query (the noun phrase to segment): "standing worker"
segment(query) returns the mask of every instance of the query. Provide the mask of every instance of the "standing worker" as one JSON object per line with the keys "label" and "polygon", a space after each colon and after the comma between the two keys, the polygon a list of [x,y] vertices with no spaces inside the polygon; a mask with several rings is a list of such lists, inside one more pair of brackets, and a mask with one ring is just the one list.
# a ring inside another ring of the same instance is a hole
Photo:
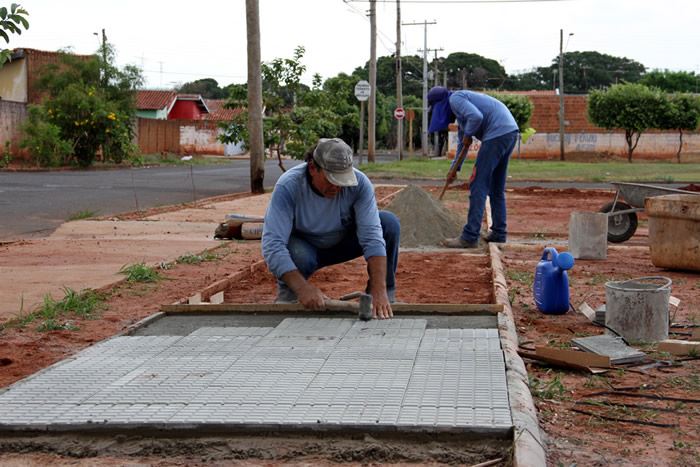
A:
{"label": "standing worker", "polygon": [[[450,92],[444,87],[432,87],[428,94],[428,101],[432,111],[432,116],[429,131],[440,131],[445,129],[456,119],[459,129],[457,154],[465,144],[467,151],[472,142],[472,138],[476,137],[481,143],[470,181],[470,200],[467,221],[460,236],[452,239],[447,239],[442,242],[443,246],[451,248],[477,248],[487,195],[490,197],[492,220],[491,230],[483,239],[488,242],[505,242],[507,235],[505,189],[508,161],[517,141],[519,129],[514,117],[503,103],[488,95],[467,90]],[[456,172],[452,172],[448,174],[447,185],[456,179]]]}
{"label": "standing worker", "polygon": [[395,296],[395,276],[398,260],[400,226],[398,218],[392,213],[378,210],[373,187],[367,176],[352,167],[352,149],[339,138],[321,140],[306,154],[306,163],[298,165],[284,173],[276,184],[265,216],[262,240],[262,252],[268,267],[278,281],[277,303],[300,302],[306,309],[319,310],[324,308],[324,294],[307,280],[315,271],[327,266],[349,261],[362,255],[366,258],[369,278],[366,292],[372,296],[372,311],[375,318],[385,319],[393,316],[391,305]]}

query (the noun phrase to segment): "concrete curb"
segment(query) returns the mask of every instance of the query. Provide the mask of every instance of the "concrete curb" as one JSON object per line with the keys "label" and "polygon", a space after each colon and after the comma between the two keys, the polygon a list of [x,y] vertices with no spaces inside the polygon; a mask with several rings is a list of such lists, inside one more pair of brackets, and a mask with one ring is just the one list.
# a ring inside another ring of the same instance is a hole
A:
{"label": "concrete curb", "polygon": [[540,433],[536,409],[529,389],[527,371],[523,361],[517,353],[518,341],[516,327],[508,295],[508,289],[501,258],[502,252],[496,244],[489,244],[489,253],[491,260],[493,287],[495,303],[504,305],[504,312],[499,314],[499,332],[501,344],[504,354],[506,369],[506,379],[514,426],[514,440],[513,465],[525,467],[546,466],[546,456]]}

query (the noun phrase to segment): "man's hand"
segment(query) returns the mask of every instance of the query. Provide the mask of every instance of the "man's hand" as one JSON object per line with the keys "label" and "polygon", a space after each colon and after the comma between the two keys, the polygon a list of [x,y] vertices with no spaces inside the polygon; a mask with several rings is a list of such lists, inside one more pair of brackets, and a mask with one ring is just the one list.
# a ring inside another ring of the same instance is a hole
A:
{"label": "man's hand", "polygon": [[393,313],[391,307],[386,291],[381,292],[377,292],[371,291],[372,299],[372,314],[373,318],[378,319],[388,319],[393,317]]}
{"label": "man's hand", "polygon": [[316,287],[307,282],[305,287],[302,288],[297,294],[299,301],[306,309],[315,310],[324,310],[326,306],[324,302],[325,298],[324,294]]}
{"label": "man's hand", "polygon": [[325,309],[325,305],[324,301],[325,297],[321,291],[316,287],[308,282],[298,270],[294,270],[284,274],[281,278],[295,293],[299,301],[306,309],[315,310],[321,310]]}
{"label": "man's hand", "polygon": [[369,288],[369,292],[372,296],[372,306],[373,318],[382,319],[388,319],[393,317],[393,314],[386,290],[386,276],[387,272],[386,257],[382,256],[374,256],[368,258]]}

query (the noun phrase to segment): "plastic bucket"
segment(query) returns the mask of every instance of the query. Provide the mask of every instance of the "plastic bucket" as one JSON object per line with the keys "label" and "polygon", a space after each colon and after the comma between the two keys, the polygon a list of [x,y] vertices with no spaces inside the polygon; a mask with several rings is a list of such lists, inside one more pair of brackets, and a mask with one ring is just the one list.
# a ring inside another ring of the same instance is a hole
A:
{"label": "plastic bucket", "polygon": [[663,276],[650,276],[621,281],[610,281],[605,284],[606,296],[606,325],[620,334],[628,341],[643,342],[656,342],[668,338],[669,326],[669,302],[672,280]]}

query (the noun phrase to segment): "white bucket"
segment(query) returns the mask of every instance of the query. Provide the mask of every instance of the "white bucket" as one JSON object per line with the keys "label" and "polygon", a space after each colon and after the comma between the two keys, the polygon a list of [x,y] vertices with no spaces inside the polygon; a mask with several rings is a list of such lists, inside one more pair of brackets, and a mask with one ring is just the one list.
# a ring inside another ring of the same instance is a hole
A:
{"label": "white bucket", "polygon": [[636,342],[657,342],[668,338],[669,326],[669,301],[672,282],[670,278],[659,276],[650,276],[621,281],[610,281],[605,284],[606,296],[606,325],[623,336],[626,340]]}

